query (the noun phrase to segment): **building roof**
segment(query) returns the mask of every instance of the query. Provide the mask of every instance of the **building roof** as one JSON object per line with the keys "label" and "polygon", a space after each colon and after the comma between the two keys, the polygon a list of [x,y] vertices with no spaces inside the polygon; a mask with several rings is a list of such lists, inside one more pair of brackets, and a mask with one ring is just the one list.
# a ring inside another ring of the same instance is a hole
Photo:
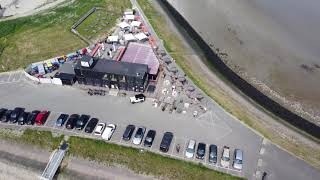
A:
{"label": "building roof", "polygon": [[135,27],[139,27],[141,24],[141,22],[139,21],[132,21],[130,25],[131,26]]}
{"label": "building roof", "polygon": [[130,43],[129,43],[127,48],[121,60],[123,62],[136,63],[140,64],[144,64],[148,66],[148,73],[152,75],[156,75],[158,71],[160,65],[158,60],[150,45],[148,44],[144,44],[132,42]]}
{"label": "building roof", "polygon": [[135,36],[131,33],[127,34],[123,34],[125,35],[123,36],[125,41],[132,41],[136,40]]}
{"label": "building roof", "polygon": [[119,23],[118,26],[122,29],[129,27],[131,26],[126,22],[122,21],[124,22]]}
{"label": "building roof", "polygon": [[110,42],[118,42],[119,40],[119,36],[115,35],[111,36],[108,36],[107,41]]}
{"label": "building roof", "polygon": [[134,35],[136,39],[138,39],[140,41],[148,39],[148,38],[144,33],[141,33]]}
{"label": "building roof", "polygon": [[142,64],[130,63],[118,61],[103,59],[94,58],[94,63],[92,67],[90,68],[82,67],[80,62],[79,60],[75,66],[75,69],[86,70],[110,74],[122,75],[134,77],[139,77],[143,78],[146,73],[148,72],[148,68],[147,65]]}
{"label": "building roof", "polygon": [[62,73],[66,74],[70,74],[74,75],[75,74],[74,70],[73,65],[72,63],[66,63],[62,64],[59,68],[59,72]]}
{"label": "building roof", "polygon": [[128,20],[134,20],[135,16],[133,14],[131,15],[132,14],[127,14],[126,16],[125,14],[125,19]]}

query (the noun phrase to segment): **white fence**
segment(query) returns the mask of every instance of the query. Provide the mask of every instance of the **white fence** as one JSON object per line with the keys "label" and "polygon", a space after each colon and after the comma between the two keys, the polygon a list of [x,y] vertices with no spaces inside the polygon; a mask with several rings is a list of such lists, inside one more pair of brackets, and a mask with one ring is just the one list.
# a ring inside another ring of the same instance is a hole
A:
{"label": "white fence", "polygon": [[32,76],[26,72],[24,72],[25,76],[31,80],[34,81],[44,84],[49,84],[62,85],[62,82],[60,78],[39,78]]}

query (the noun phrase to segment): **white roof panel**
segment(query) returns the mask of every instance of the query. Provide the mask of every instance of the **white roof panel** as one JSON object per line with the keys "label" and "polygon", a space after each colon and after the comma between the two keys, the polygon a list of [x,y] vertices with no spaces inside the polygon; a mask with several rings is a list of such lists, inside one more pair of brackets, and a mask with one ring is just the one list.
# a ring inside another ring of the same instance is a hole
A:
{"label": "white roof panel", "polygon": [[118,24],[119,27],[123,29],[129,27],[130,25],[126,22],[122,22]]}

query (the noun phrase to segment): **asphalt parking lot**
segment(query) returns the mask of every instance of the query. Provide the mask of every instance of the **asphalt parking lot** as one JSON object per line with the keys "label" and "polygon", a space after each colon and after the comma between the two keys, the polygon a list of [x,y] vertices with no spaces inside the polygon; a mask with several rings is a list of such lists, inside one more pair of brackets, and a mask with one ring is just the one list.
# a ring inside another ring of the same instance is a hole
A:
{"label": "asphalt parking lot", "polygon": [[[152,106],[152,100],[148,99],[145,103],[131,105],[127,97],[101,96],[90,96],[84,91],[71,87],[62,87],[51,85],[38,85],[29,81],[20,81],[22,82],[7,84],[5,92],[0,87],[0,95],[2,98],[2,106],[8,108],[12,108],[19,106],[26,108],[26,111],[39,110],[49,110],[51,113],[45,125],[42,129],[46,129],[54,131],[59,131],[68,135],[77,135],[91,137],[96,137],[93,135],[86,135],[86,133],[81,133],[77,130],[70,131],[64,128],[58,128],[54,127],[54,122],[60,113],[74,114],[73,113],[90,115],[99,119],[100,122],[113,123],[117,125],[117,129],[111,141],[120,144],[135,146],[131,143],[123,142],[121,138],[125,128],[128,124],[132,124],[136,126],[145,126],[147,130],[152,129],[157,131],[156,139],[150,150],[159,153],[159,145],[164,132],[169,131],[174,132],[174,139],[167,155],[178,158],[184,158],[184,153],[185,147],[189,139],[193,139],[199,142],[203,142],[207,144],[207,156],[209,144],[214,144],[218,146],[218,163],[221,155],[223,146],[225,145],[230,147],[232,153],[235,148],[244,150],[244,167],[242,172],[231,168],[227,169],[219,167],[221,165],[214,166],[210,165],[210,167],[236,175],[249,177],[254,173],[259,150],[259,145],[262,139],[249,130],[248,132],[244,126],[234,126],[230,118],[225,120],[223,115],[219,114],[223,111],[209,111],[205,114],[195,119],[191,116],[186,114],[170,114]],[[174,148],[176,144],[180,144],[180,150],[178,154]],[[207,164],[207,157],[203,160],[194,160]],[[247,144],[242,142],[247,140]],[[17,127],[21,129],[26,127]]]}
{"label": "asphalt parking lot", "polygon": [[[60,113],[75,114],[87,114],[99,119],[100,122],[113,123],[118,126],[111,140],[114,143],[141,148],[145,148],[142,146],[136,146],[131,143],[125,142],[121,140],[122,134],[125,128],[128,124],[132,124],[136,126],[145,126],[147,130],[152,129],[156,130],[157,134],[153,145],[149,150],[158,153],[176,158],[197,162],[201,161],[204,164],[214,169],[250,179],[259,179],[261,172],[266,171],[274,173],[268,179],[277,179],[279,176],[282,179],[292,178],[296,172],[303,167],[308,167],[308,172],[299,172],[299,179],[315,179],[319,173],[311,167],[306,166],[306,163],[296,158],[277,148],[272,144],[265,148],[264,154],[260,154],[263,146],[263,138],[259,136],[236,120],[222,109],[213,103],[208,105],[208,112],[198,118],[194,118],[187,114],[170,114],[167,112],[163,112],[158,108],[154,108],[150,99],[143,103],[133,105],[129,103],[128,97],[100,96],[89,96],[87,92],[73,87],[66,86],[44,85],[38,85],[22,78],[19,82],[13,82],[4,84],[0,84],[1,107],[12,109],[19,106],[26,108],[26,111],[39,110],[50,110],[51,114],[43,127],[33,126],[30,128],[43,129],[62,133],[66,135],[74,135],[91,138],[99,138],[77,130],[70,130],[54,127],[54,122]],[[229,146],[231,151],[231,158],[235,148],[243,150],[244,154],[244,164],[241,172],[230,167],[226,169],[219,166],[223,145]],[[184,157],[185,147],[189,139],[195,139],[197,143],[202,142],[207,144],[206,158],[203,160],[194,159],[190,160]],[[174,139],[168,153],[160,153],[159,148],[160,142],[164,132],[169,131],[174,133]],[[207,160],[209,144],[214,144],[218,146],[218,162],[217,166],[208,164]],[[0,123],[2,127],[18,129],[28,128],[27,126],[22,126]],[[179,154],[175,150],[175,144],[180,144],[181,148]],[[287,166],[287,160],[296,162]],[[286,171],[282,173],[281,169],[286,165]],[[280,154],[286,154],[282,157],[276,158]]]}

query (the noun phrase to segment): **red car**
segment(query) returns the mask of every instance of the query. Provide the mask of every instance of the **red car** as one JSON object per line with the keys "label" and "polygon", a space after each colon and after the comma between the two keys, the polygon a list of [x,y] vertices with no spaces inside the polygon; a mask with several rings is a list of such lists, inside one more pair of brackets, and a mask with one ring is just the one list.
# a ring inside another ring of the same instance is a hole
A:
{"label": "red car", "polygon": [[41,111],[37,116],[35,120],[36,124],[39,125],[43,125],[45,122],[49,114],[49,111]]}

